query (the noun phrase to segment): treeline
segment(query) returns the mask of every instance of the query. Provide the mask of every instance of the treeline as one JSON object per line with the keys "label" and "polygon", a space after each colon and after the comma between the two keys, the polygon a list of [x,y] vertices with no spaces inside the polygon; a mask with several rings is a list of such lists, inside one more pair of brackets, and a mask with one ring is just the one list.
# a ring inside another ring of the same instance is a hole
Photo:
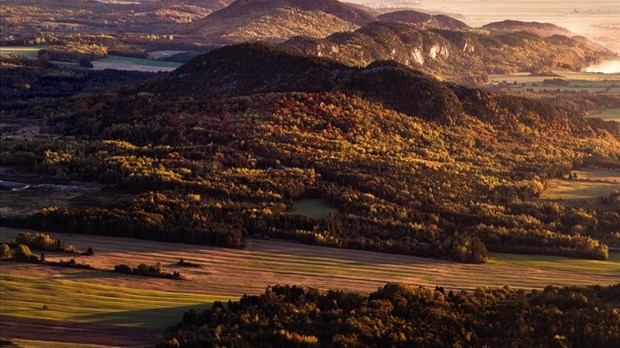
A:
{"label": "treeline", "polygon": [[211,209],[202,209],[199,195],[188,198],[171,194],[167,196],[161,193],[151,192],[129,202],[122,202],[115,208],[97,208],[77,210],[55,207],[45,208],[42,212],[29,216],[0,217],[0,224],[7,226],[24,227],[54,232],[106,235],[118,237],[129,237],[172,242],[180,242],[238,248],[244,247],[246,233],[239,217]]}
{"label": "treeline", "polygon": [[483,347],[617,347],[620,343],[620,318],[617,313],[620,299],[620,284],[607,287],[596,286],[583,288],[573,287],[560,288],[549,286],[544,289],[527,292],[506,287],[494,289],[480,288],[473,292],[455,292],[442,289],[415,288],[400,284],[388,284],[367,296],[336,291],[325,292],[293,286],[280,286],[268,287],[264,294],[257,296],[243,296],[239,302],[215,303],[212,308],[201,312],[194,310],[185,313],[180,323],[167,329],[167,340],[159,344],[159,348],[188,347],[272,347],[276,346],[297,347]]}

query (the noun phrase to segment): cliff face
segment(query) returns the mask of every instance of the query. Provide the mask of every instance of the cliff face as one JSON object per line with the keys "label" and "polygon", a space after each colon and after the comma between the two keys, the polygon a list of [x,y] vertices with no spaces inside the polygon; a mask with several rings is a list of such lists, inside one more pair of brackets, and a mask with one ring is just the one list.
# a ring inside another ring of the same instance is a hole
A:
{"label": "cliff face", "polygon": [[464,82],[484,82],[487,74],[534,70],[535,68],[580,70],[596,62],[613,56],[612,52],[581,37],[569,37],[557,35],[542,37],[532,33],[521,32],[493,35],[480,31],[459,31],[435,29],[423,30],[411,24],[383,22],[373,22],[353,32],[337,33],[323,39],[295,37],[282,45],[308,54],[331,58],[355,66],[364,66],[376,60],[393,60],[401,64],[433,74],[441,78]]}

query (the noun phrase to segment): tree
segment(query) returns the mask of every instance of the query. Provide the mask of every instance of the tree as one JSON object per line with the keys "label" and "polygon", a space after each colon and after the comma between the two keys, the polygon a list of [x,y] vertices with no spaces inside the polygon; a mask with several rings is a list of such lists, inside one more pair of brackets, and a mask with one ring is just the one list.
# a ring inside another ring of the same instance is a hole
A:
{"label": "tree", "polygon": [[11,258],[12,256],[12,252],[8,244],[2,244],[0,248],[0,259],[4,259]]}
{"label": "tree", "polygon": [[20,261],[38,261],[37,257],[33,255],[29,247],[23,244],[18,244],[18,245],[15,250],[15,258]]}
{"label": "tree", "polygon": [[94,66],[90,60],[89,58],[85,57],[80,60],[80,66],[86,68],[93,68]]}

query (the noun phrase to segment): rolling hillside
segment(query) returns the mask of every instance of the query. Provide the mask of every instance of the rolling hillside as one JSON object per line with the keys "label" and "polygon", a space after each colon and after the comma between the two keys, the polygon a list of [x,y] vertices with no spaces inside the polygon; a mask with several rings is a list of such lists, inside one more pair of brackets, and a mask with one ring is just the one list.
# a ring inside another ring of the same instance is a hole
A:
{"label": "rolling hillside", "polygon": [[389,22],[402,22],[412,24],[421,29],[435,28],[439,29],[456,30],[464,30],[471,29],[464,22],[445,15],[433,15],[421,12],[410,10],[403,10],[401,11],[391,12],[382,14],[377,17],[380,21]]}
{"label": "rolling hillside", "polygon": [[[197,57],[172,73],[103,95],[83,95],[59,112],[55,108],[47,125],[50,130],[82,140],[39,143],[7,142],[1,150],[3,162],[43,173],[59,173],[75,180],[101,182],[135,194],[121,202],[112,202],[99,208],[47,208],[28,217],[3,217],[0,223],[45,230],[99,234],[242,248],[248,235],[270,236],[329,246],[391,252],[477,263],[486,261],[487,251],[539,253],[606,260],[609,246],[620,246],[617,234],[620,220],[612,199],[598,207],[586,209],[536,200],[550,180],[589,163],[616,166],[620,157],[619,124],[586,118],[586,113],[603,105],[620,105],[618,98],[580,94],[574,98],[532,99],[496,94],[447,83],[393,62],[376,62],[364,68],[353,68],[328,59],[302,55],[263,43],[225,47]],[[287,214],[296,199],[321,198],[339,213],[320,218]]]}
{"label": "rolling hillside", "polygon": [[281,42],[289,38],[300,35],[315,37],[324,37],[335,32],[352,30],[377,19],[372,15],[357,7],[334,0],[237,0],[227,7],[210,15],[203,19],[188,26],[183,32],[187,34],[200,36],[212,45],[221,45],[251,41],[258,41]]}
{"label": "rolling hillside", "polygon": [[547,37],[557,35],[572,37],[577,35],[565,28],[549,23],[529,22],[510,20],[505,20],[503,21],[490,23],[483,26],[482,28],[488,30],[493,34],[498,35],[516,32],[528,32],[543,37]]}
{"label": "rolling hillside", "polygon": [[491,35],[475,32],[441,30],[437,29],[421,30],[415,25],[403,23],[375,22],[354,31],[337,33],[323,39],[304,37],[297,37],[285,42],[284,46],[298,50],[304,53],[331,58],[355,66],[364,66],[376,60],[393,60],[401,64],[428,72],[448,80],[455,80],[463,82],[485,82],[487,74],[544,69],[559,69],[580,70],[594,63],[613,56],[611,52],[581,37],[572,38],[556,35],[546,38],[524,32],[518,32],[499,35]]}

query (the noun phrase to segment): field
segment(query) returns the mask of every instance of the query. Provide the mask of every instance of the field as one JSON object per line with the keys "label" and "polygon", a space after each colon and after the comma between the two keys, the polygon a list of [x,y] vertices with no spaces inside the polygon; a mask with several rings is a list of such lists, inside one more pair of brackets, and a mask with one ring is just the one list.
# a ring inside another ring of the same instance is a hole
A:
{"label": "field", "polygon": [[[489,75],[489,87],[496,83],[506,82],[509,83],[495,88],[512,91],[528,91],[540,92],[561,90],[559,91],[578,92],[586,90],[590,93],[595,93],[609,95],[620,95],[620,73],[608,74],[582,72],[560,71],[554,71],[558,76],[533,76],[529,73],[521,73],[497,75]],[[543,80],[554,79],[564,79],[569,84],[566,86],[559,86],[544,84]]]}
{"label": "field", "polygon": [[145,59],[116,56],[110,56],[92,62],[95,70],[109,69],[150,72],[165,72],[174,70],[182,64],[172,62],[168,62]]}
{"label": "field", "polygon": [[614,190],[620,189],[620,184],[613,184],[598,182],[592,182],[576,180],[555,179],[551,181],[548,187],[539,198],[549,200],[559,200],[582,201],[594,202],[597,198],[607,196]]}
{"label": "field", "polygon": [[331,213],[337,213],[337,210],[324,200],[320,199],[302,199],[294,202],[291,208],[288,213],[291,214],[297,214],[306,215],[317,218],[325,217]]}
{"label": "field", "polygon": [[177,54],[183,53],[188,51],[172,50],[160,50],[158,51],[151,51],[147,53],[148,58],[156,60],[165,58],[173,56]]}
{"label": "field", "polygon": [[598,118],[611,121],[620,122],[620,109],[607,109],[600,113],[589,116],[593,118]]}
{"label": "field", "polygon": [[[92,62],[95,70],[111,69],[132,71],[155,72],[165,72],[174,70],[181,65],[180,63],[170,62],[148,59],[143,59],[111,55],[104,58],[96,60]],[[39,51],[46,47],[42,45],[38,46],[14,46],[0,47],[0,55],[15,54],[25,56],[31,59],[37,59]],[[183,51],[153,51],[154,57],[162,57]],[[73,63],[58,62],[54,62],[55,64],[66,67],[75,68],[79,68],[77,64]]]}
{"label": "field", "polygon": [[620,190],[620,172],[617,171],[589,168],[584,169],[571,172],[577,175],[577,179],[557,179],[551,180],[548,186],[539,198],[546,200],[559,200],[574,204],[586,203],[587,204],[596,204],[599,197],[608,196],[613,190]]}
{"label": "field", "polygon": [[[390,254],[312,246],[282,241],[249,239],[246,249],[240,250],[95,236],[51,234],[65,242],[85,251],[88,246],[94,247],[95,257],[81,256],[75,258],[79,262],[86,262],[99,269],[109,270],[119,263],[125,263],[135,266],[140,263],[153,264],[160,260],[167,271],[178,271],[189,280],[184,281],[123,275],[109,272],[81,270],[19,263],[3,268],[3,272],[15,275],[47,276],[51,279],[66,280],[78,280],[90,283],[109,285],[118,285],[130,288],[238,297],[244,293],[259,293],[269,284],[298,284],[326,289],[332,288],[352,291],[371,292],[386,282],[401,282],[432,287],[439,285],[456,289],[473,289],[479,285],[494,286],[506,285],[522,288],[541,288],[549,284],[562,285],[608,284],[620,281],[620,263],[616,256],[610,261],[596,261],[544,256],[525,256],[526,262],[515,265],[507,261],[515,258],[512,254],[493,254],[489,264],[479,265],[469,265],[440,260]],[[12,240],[19,230],[2,227],[2,240]],[[47,260],[69,259],[70,255],[46,253]],[[193,268],[176,265],[180,258],[202,266]],[[581,273],[585,268],[588,272]]]}
{"label": "field", "polygon": [[[90,245],[96,250],[94,257],[45,252],[47,261],[74,258],[79,263],[88,263],[99,270],[88,270],[3,261],[0,265],[2,302],[0,309],[4,337],[67,342],[63,337],[84,343],[123,342],[130,337],[137,337],[136,346],[155,340],[158,330],[178,320],[181,312],[190,307],[207,305],[217,299],[237,298],[245,293],[255,294],[263,292],[266,286],[276,284],[296,284],[313,287],[361,292],[371,292],[388,282],[401,282],[418,286],[434,287],[440,285],[450,289],[473,289],[479,286],[499,287],[505,285],[518,288],[541,288],[549,284],[561,286],[567,285],[610,284],[620,282],[620,254],[612,254],[609,261],[586,260],[547,256],[492,253],[488,264],[474,265],[400,255],[312,246],[282,241],[249,239],[246,249],[240,250],[119,238],[51,233],[55,237],[84,251]],[[126,275],[108,271],[122,262],[134,266],[140,263],[152,264],[161,261],[165,272],[179,271],[186,280],[178,280]],[[11,241],[22,230],[1,227],[0,240]],[[84,338],[78,334],[83,330],[94,330],[94,337]],[[199,265],[195,267],[180,266],[176,263],[181,259]],[[46,331],[51,327],[63,334],[59,336]],[[26,331],[18,329],[28,327]]]}
{"label": "field", "polygon": [[6,47],[0,47],[0,55],[4,56],[5,55],[12,54],[25,56],[31,59],[38,59],[38,52],[47,46],[8,46]]}
{"label": "field", "polygon": [[[3,271],[10,265],[2,264],[0,276],[0,291],[2,298],[0,305],[0,337],[23,338],[36,341],[16,342],[22,347],[74,347],[73,343],[88,343],[125,346],[151,346],[157,342],[163,329],[178,321],[182,314],[190,308],[207,308],[213,301],[235,299],[230,297],[216,297],[200,294],[164,292],[94,284],[79,280],[68,280],[50,279],[44,275],[37,277],[10,275]],[[50,345],[48,341],[65,342]],[[86,329],[89,335],[83,334]]]}
{"label": "field", "polygon": [[11,339],[11,342],[15,345],[9,345],[4,348],[102,348],[107,347],[102,345],[83,344],[75,343],[69,343],[45,341],[32,340],[16,339]]}
{"label": "field", "polygon": [[577,178],[581,180],[588,180],[606,182],[612,183],[616,183],[620,184],[620,171],[603,169],[593,168],[585,168],[578,170],[573,170],[571,173],[577,175]]}
{"label": "field", "polygon": [[104,325],[116,325],[157,330],[162,330],[179,319],[182,314],[191,307],[202,308],[217,300],[226,300],[230,299],[199,294],[195,294],[153,291],[95,284],[72,280],[47,279],[42,277],[17,276],[3,273],[0,277],[0,288],[4,298],[0,306],[0,315],[19,318],[61,321],[65,322],[92,323]]}

